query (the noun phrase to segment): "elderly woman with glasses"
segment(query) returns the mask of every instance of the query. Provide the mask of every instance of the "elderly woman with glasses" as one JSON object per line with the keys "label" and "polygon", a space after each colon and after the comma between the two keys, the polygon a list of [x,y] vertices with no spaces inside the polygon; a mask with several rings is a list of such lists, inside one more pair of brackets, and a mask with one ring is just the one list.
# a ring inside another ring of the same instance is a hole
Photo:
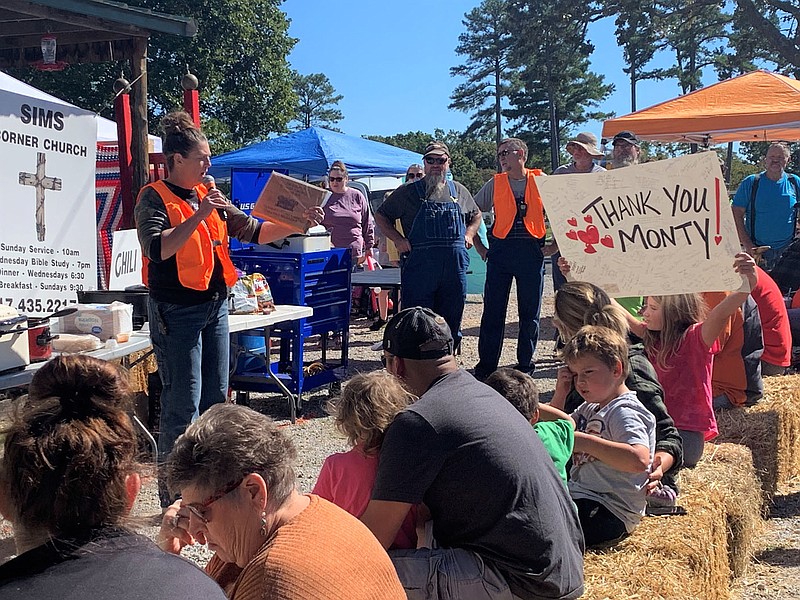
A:
{"label": "elderly woman with glasses", "polygon": [[159,545],[168,552],[179,553],[184,545],[198,542],[206,544],[215,553],[205,571],[223,587],[231,600],[277,599],[308,600],[323,598],[330,600],[402,599],[406,597],[389,557],[369,530],[354,517],[318,496],[301,494],[297,491],[294,466],[296,451],[290,439],[267,417],[242,406],[223,404],[210,408],[178,438],[166,465],[170,488],[183,496],[166,511],[162,523]]}
{"label": "elderly woman with glasses", "polygon": [[337,160],[331,166],[328,176],[329,188],[332,193],[324,207],[324,217],[322,224],[331,232],[331,242],[334,248],[350,248],[354,264],[362,264],[371,253],[375,240],[374,224],[370,211],[368,202],[360,191],[348,187],[348,171],[343,162]]}

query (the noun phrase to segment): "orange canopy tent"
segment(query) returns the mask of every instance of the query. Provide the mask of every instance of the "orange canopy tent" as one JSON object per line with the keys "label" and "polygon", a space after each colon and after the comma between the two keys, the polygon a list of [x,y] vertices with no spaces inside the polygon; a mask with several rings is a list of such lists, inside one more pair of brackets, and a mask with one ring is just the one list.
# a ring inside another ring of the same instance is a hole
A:
{"label": "orange canopy tent", "polygon": [[726,142],[792,140],[800,140],[800,81],[763,70],[758,70],[723,81],[679,97],[605,122],[602,131],[602,138],[611,138],[622,130],[632,130],[640,139],[668,142],[686,142],[710,145]]}

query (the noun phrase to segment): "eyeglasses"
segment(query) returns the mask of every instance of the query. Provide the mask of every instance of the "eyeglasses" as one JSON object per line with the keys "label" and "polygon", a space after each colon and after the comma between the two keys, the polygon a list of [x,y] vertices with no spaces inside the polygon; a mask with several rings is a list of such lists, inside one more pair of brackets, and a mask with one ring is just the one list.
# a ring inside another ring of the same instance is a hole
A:
{"label": "eyeglasses", "polygon": [[204,524],[208,524],[210,520],[205,516],[205,512],[211,505],[224,497],[239,487],[243,481],[241,478],[240,480],[230,483],[214,494],[202,502],[183,505],[196,517]]}
{"label": "eyeglasses", "polygon": [[499,158],[508,156],[510,154],[516,155],[519,150],[520,149],[515,149],[511,150],[507,149],[503,149],[505,150],[502,150],[497,153],[497,157]]}
{"label": "eyeglasses", "polygon": [[425,157],[425,162],[430,165],[444,165],[448,161],[447,157]]}
{"label": "eyeglasses", "polygon": [[405,176],[407,180],[411,180],[417,178],[422,178],[424,177],[424,173],[420,172],[416,172],[418,173],[409,173]]}
{"label": "eyeglasses", "polygon": [[329,181],[334,182],[340,182],[344,181],[344,177],[329,177]]}

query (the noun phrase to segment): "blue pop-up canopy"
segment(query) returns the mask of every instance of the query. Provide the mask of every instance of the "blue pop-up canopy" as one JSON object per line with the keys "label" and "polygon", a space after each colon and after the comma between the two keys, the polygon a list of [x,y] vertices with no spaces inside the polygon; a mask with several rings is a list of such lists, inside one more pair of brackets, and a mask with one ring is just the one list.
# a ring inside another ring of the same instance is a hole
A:
{"label": "blue pop-up canopy", "polygon": [[307,129],[246,147],[213,158],[210,173],[217,178],[229,177],[232,169],[280,170],[297,176],[322,177],[327,175],[330,166],[336,159],[344,162],[351,177],[403,175],[410,164],[421,162],[421,155],[391,145],[331,131],[316,126]]}

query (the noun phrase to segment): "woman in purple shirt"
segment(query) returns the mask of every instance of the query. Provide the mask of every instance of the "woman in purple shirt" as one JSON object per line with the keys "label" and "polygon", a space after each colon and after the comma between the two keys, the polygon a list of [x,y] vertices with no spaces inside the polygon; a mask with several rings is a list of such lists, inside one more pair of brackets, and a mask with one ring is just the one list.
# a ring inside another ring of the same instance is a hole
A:
{"label": "woman in purple shirt", "polygon": [[321,224],[330,231],[332,246],[336,248],[350,248],[354,266],[362,264],[370,254],[375,241],[374,223],[370,213],[368,202],[360,192],[347,186],[348,174],[345,165],[340,161],[335,161],[329,171],[329,187],[332,193],[324,207],[324,218]]}

